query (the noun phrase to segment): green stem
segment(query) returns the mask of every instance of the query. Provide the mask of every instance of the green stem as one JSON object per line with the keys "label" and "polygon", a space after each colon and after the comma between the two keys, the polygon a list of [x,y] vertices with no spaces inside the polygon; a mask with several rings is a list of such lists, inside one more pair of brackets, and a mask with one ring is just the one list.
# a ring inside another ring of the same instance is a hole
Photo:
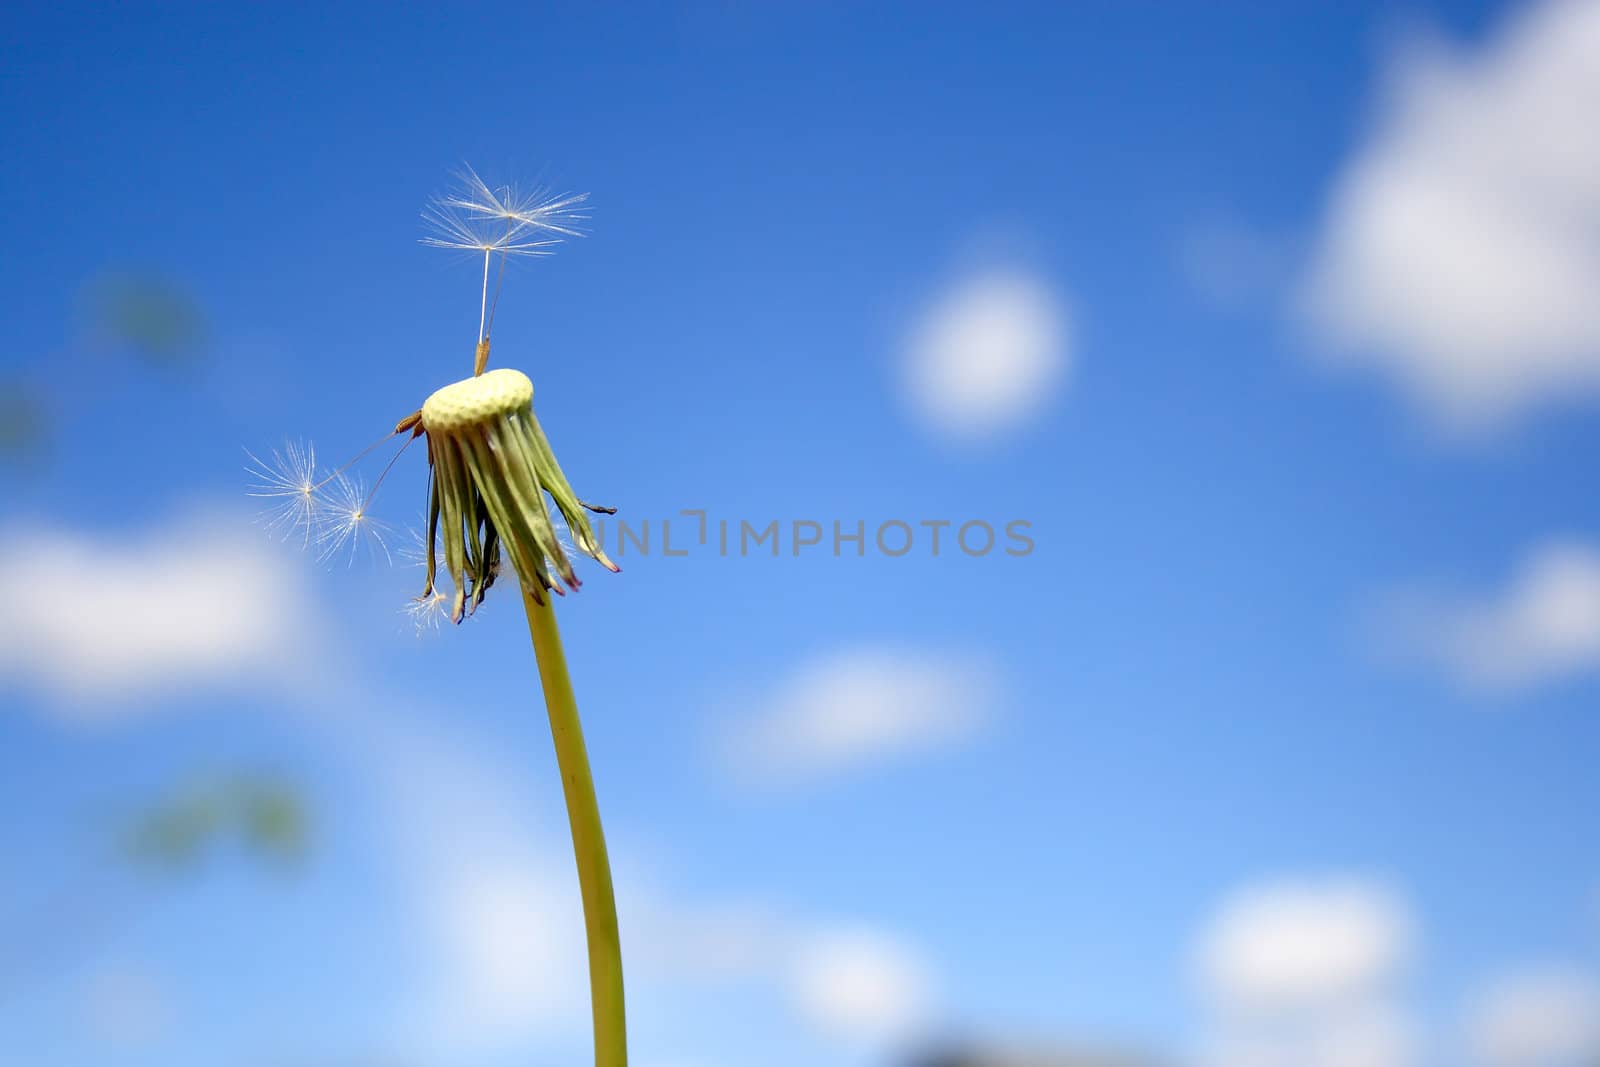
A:
{"label": "green stem", "polygon": [[619,932],[611,874],[594,787],[573,692],[554,613],[547,599],[540,604],[524,589],[523,598],[538,665],[567,806],[577,864],[586,929],[593,1014],[596,1067],[627,1067],[623,977]]}

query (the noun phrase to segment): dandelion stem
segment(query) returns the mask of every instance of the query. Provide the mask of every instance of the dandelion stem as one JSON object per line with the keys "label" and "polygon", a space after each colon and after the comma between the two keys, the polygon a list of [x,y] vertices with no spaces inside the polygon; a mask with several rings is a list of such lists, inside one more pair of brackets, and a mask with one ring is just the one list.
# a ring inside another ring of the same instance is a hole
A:
{"label": "dandelion stem", "polygon": [[536,594],[524,587],[523,597],[549,718],[567,806],[576,859],[586,928],[594,1028],[595,1067],[627,1067],[623,977],[618,923],[610,868],[595,791],[576,705],[554,613],[548,598],[536,599]]}

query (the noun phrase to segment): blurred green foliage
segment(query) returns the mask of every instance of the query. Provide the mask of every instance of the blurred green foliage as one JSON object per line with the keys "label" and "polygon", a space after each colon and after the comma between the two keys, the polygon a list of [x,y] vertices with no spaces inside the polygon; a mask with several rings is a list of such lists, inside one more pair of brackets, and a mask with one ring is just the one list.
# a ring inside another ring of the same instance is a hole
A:
{"label": "blurred green foliage", "polygon": [[309,851],[310,817],[299,794],[288,784],[264,777],[242,776],[223,779],[210,779],[185,786],[135,818],[125,840],[127,854],[138,864],[165,869],[178,869],[194,865],[222,843],[233,841],[251,854],[276,863],[289,864],[300,862]]}
{"label": "blurred green foliage", "polygon": [[183,285],[150,271],[132,270],[105,274],[85,285],[80,294],[80,312],[84,320],[78,342],[53,353],[40,353],[33,367],[23,367],[0,381],[0,463],[21,466],[25,460],[37,459],[51,437],[53,383],[73,379],[72,364],[101,351],[131,357],[144,365],[170,371],[194,369],[203,357],[209,328],[199,304]]}
{"label": "blurred green foliage", "polygon": [[46,435],[47,419],[44,406],[36,392],[22,381],[0,381],[0,460],[14,461],[23,459],[37,452],[43,445]]}
{"label": "blurred green foliage", "polygon": [[195,362],[207,334],[204,317],[197,302],[180,285],[150,272],[123,272],[105,276],[88,286],[87,294],[90,322],[97,341],[127,350],[149,363],[171,368]]}

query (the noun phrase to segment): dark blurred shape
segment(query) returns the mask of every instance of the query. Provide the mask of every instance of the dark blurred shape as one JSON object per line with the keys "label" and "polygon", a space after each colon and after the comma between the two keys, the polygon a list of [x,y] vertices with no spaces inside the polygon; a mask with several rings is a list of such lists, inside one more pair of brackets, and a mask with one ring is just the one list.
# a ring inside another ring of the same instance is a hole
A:
{"label": "dark blurred shape", "polygon": [[1143,1055],[1103,1050],[1033,1047],[1007,1047],[970,1045],[927,1050],[907,1061],[904,1067],[1161,1067],[1162,1061]]}
{"label": "dark blurred shape", "polygon": [[168,869],[192,866],[220,842],[233,837],[251,853],[274,862],[297,862],[305,856],[309,839],[309,817],[297,793],[286,784],[263,778],[237,778],[220,781],[213,780],[182,788],[137,818],[125,842],[130,856],[140,864]]}
{"label": "dark blurred shape", "polygon": [[34,391],[23,383],[14,381],[0,381],[0,461],[16,461],[26,458],[40,450],[45,440],[47,429],[47,418],[44,405]]}
{"label": "dark blurred shape", "polygon": [[197,302],[180,285],[152,273],[128,272],[106,276],[88,287],[88,306],[94,337],[100,343],[127,349],[148,362],[168,367],[178,367],[192,363],[198,358],[206,333],[204,318]]}

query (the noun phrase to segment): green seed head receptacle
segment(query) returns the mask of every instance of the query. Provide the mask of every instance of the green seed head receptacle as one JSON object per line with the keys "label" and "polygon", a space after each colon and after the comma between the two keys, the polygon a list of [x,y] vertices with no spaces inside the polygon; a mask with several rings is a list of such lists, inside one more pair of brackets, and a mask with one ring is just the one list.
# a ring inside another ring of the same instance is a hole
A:
{"label": "green seed head receptacle", "polygon": [[532,410],[533,385],[526,375],[514,369],[496,369],[437,390],[421,409],[420,430],[427,435],[432,472],[427,541],[427,576],[424,597],[433,595],[436,573],[435,544],[442,542],[444,561],[455,587],[451,618],[459,622],[470,605],[475,608],[498,575],[502,546],[530,594],[541,602],[545,591],[563,592],[561,583],[574,590],[581,584],[553,527],[545,499],[547,492],[570,530],[575,548],[613,571],[620,570],[605,555],[590,526],[585,509],[608,511],[583,503],[569,485]]}

